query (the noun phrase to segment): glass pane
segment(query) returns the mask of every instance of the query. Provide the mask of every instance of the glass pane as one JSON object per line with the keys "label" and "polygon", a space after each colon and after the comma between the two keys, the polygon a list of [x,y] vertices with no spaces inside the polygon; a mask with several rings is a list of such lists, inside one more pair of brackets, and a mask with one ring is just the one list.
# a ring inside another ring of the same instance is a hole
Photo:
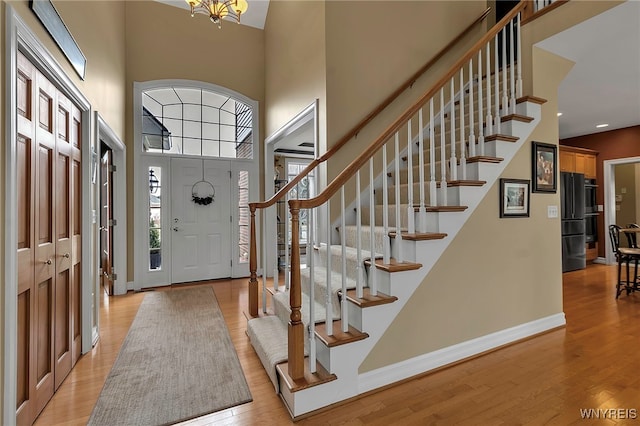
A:
{"label": "glass pane", "polygon": [[236,119],[235,113],[226,111],[221,109],[220,114],[220,123],[228,125],[235,126],[235,117]]}
{"label": "glass pane", "polygon": [[183,116],[183,111],[182,104],[175,104],[173,105],[164,105],[160,116],[166,119],[173,119],[182,120]]}
{"label": "glass pane", "polygon": [[188,155],[201,155],[201,139],[195,139],[183,138],[183,154]]}
{"label": "glass pane", "polygon": [[238,213],[239,235],[239,262],[244,263],[248,262],[249,244],[249,228],[250,214],[248,206],[249,182],[249,175],[248,171],[239,171],[238,176],[238,191],[239,209]]}
{"label": "glass pane", "polygon": [[235,106],[236,102],[232,99],[229,98],[221,107],[222,111],[226,111],[232,113],[235,117]]}
{"label": "glass pane", "polygon": [[204,141],[203,142],[203,150],[202,155],[204,156],[219,157],[220,155],[219,142],[217,141],[206,140]]}
{"label": "glass pane", "polygon": [[162,123],[166,128],[169,132],[171,136],[183,136],[183,121],[180,119],[167,118],[163,118]]}
{"label": "glass pane", "polygon": [[203,122],[208,123],[218,123],[219,121],[219,110],[220,109],[211,107],[204,105],[202,110],[203,116],[202,118]]}
{"label": "glass pane", "polygon": [[220,138],[220,128],[219,124],[214,124],[204,123],[202,127],[202,137],[208,139],[215,140],[219,140]]}
{"label": "glass pane", "polygon": [[202,124],[200,122],[184,121],[183,126],[184,137],[199,139],[201,138],[201,128]]}
{"label": "glass pane", "polygon": [[200,89],[186,88],[176,88],[175,90],[177,94],[183,103],[200,104],[202,101],[202,94]]}
{"label": "glass pane", "polygon": [[194,121],[200,123],[202,119],[202,108],[200,104],[195,105],[193,104],[184,104],[184,114],[183,119],[186,121]]}
{"label": "glass pane", "polygon": [[156,249],[160,249],[161,247],[161,229],[155,228],[149,228],[149,247],[151,250]]}
{"label": "glass pane", "polygon": [[236,158],[236,144],[232,142],[220,142],[220,157],[229,158]]}
{"label": "glass pane", "polygon": [[235,126],[225,125],[220,125],[220,140],[225,141],[234,142],[236,141]]}
{"label": "glass pane", "polygon": [[157,249],[152,249],[149,253],[149,270],[153,271],[156,270],[161,270],[162,260],[162,255],[161,257],[162,250]]}

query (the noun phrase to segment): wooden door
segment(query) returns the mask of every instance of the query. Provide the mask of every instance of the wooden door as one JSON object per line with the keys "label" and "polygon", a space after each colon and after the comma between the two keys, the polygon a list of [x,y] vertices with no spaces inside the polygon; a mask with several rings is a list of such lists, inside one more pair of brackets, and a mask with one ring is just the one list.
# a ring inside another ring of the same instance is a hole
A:
{"label": "wooden door", "polygon": [[80,229],[77,225],[80,221],[80,154],[73,141],[80,133],[80,111],[67,99],[23,56],[18,54],[17,97],[18,120],[17,151],[18,202],[16,207],[18,220],[18,307],[17,340],[18,349],[17,388],[17,424],[31,424],[69,372],[80,353],[80,272]]}
{"label": "wooden door", "polygon": [[[210,160],[174,158],[171,161],[171,210],[172,242],[171,246],[172,270],[172,282],[176,283],[230,277],[231,273],[231,240],[230,163],[215,162]],[[214,201],[207,205],[196,204],[192,199],[192,189],[195,183],[198,195],[205,197],[210,195],[209,183],[214,187],[215,193]]]}
{"label": "wooden door", "polygon": [[101,193],[100,204],[101,208],[100,229],[101,253],[102,282],[105,290],[109,295],[113,295],[113,283],[112,268],[113,264],[112,255],[112,222],[113,218],[112,211],[112,194],[111,190],[112,166],[112,150],[106,150],[103,155],[101,161]]}

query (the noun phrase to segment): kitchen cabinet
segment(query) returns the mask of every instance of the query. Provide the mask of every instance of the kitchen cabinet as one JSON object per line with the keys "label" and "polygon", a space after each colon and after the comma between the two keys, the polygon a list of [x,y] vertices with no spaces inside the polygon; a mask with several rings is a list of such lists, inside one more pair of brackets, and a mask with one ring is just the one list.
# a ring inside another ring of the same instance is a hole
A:
{"label": "kitchen cabinet", "polygon": [[585,178],[592,179],[596,179],[596,157],[599,152],[582,148],[580,148],[565,146],[560,146],[559,149],[560,153],[559,157],[560,163],[560,171],[567,172],[580,173],[585,175]]}

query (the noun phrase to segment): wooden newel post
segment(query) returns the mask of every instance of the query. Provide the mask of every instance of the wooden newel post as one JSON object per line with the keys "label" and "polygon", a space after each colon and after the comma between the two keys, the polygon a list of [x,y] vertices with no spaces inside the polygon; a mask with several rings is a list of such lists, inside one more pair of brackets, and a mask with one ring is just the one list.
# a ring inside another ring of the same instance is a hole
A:
{"label": "wooden newel post", "polygon": [[250,273],[250,277],[248,289],[248,294],[249,314],[253,317],[258,317],[258,289],[257,272],[256,227],[255,219],[256,207],[250,204],[250,257],[249,261]]}
{"label": "wooden newel post", "polygon": [[301,309],[300,259],[299,224],[299,208],[291,206],[290,200],[290,208],[292,224],[291,233],[291,259],[290,266],[291,270],[290,285],[290,306],[291,310],[290,321],[288,325],[288,373],[291,378],[295,380],[300,379],[304,377],[304,326],[302,322]]}
{"label": "wooden newel post", "polygon": [[535,13],[534,2],[533,0],[524,0],[526,4],[522,12],[522,20],[526,19],[530,17]]}

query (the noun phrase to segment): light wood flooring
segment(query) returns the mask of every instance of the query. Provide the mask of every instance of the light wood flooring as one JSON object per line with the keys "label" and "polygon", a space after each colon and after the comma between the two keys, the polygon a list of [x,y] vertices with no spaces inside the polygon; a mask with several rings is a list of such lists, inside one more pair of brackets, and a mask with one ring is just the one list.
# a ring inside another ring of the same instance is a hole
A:
{"label": "light wood flooring", "polygon": [[[299,421],[298,424],[348,425],[431,424],[505,425],[635,424],[640,423],[640,293],[614,299],[615,266],[593,265],[584,270],[564,274],[564,310],[567,320],[567,327],[512,345],[482,356],[363,397]],[[104,297],[100,320],[101,338],[94,350],[83,356],[38,419],[35,425],[68,425],[85,424],[145,292],[115,297]],[[243,314],[246,304],[247,279],[212,282],[205,285],[212,285],[224,315],[253,396],[253,402],[232,408],[189,422],[189,425],[280,425],[293,423],[262,367],[245,334],[246,320]],[[635,409],[638,419],[581,420],[580,409]]]}

